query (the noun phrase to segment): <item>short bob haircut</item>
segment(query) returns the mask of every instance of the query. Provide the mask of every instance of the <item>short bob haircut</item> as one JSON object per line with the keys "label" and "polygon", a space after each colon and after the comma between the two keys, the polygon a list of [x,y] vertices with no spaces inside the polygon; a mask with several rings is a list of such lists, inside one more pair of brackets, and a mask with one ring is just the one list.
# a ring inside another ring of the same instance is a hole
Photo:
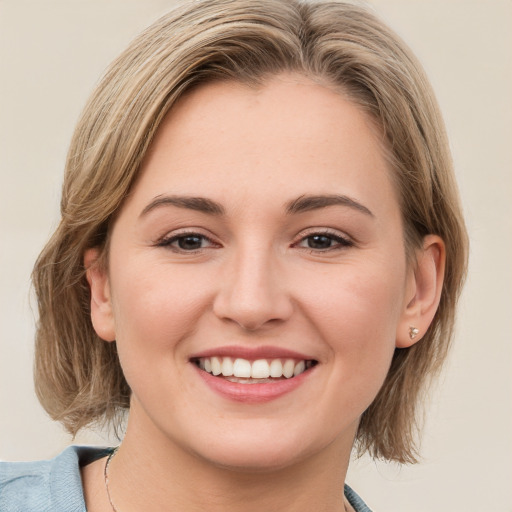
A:
{"label": "short bob haircut", "polygon": [[117,425],[129,406],[130,390],[118,361],[115,343],[105,343],[95,334],[90,317],[90,292],[85,276],[83,258],[85,249],[96,247],[102,251],[102,261],[107,265],[109,229],[136,180],[145,154],[163,118],[185,93],[205,82],[232,81],[260,87],[268,77],[285,72],[299,73],[339,90],[372,118],[381,129],[403,217],[405,247],[410,265],[414,265],[414,249],[420,247],[425,234],[438,234],[446,244],[446,271],[439,309],[423,339],[409,348],[396,349],[384,385],[361,419],[356,441],[359,454],[368,451],[371,456],[404,463],[417,461],[418,407],[429,382],[446,357],[454,326],[455,308],[466,272],[468,243],[443,122],[433,92],[419,63],[399,37],[365,8],[339,1],[263,0],[198,0],[185,4],[148,27],[112,64],[87,103],[73,136],[67,160],[62,195],[60,224],[36,262],[33,277],[39,308],[35,364],[36,392],[48,415],[62,423],[72,434],[91,424]]}

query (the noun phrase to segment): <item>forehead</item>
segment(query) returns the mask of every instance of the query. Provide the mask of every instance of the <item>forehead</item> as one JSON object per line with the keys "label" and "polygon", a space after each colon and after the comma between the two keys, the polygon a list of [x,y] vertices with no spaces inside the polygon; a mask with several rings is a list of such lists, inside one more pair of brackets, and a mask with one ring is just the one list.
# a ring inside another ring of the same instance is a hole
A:
{"label": "forehead", "polygon": [[221,202],[232,196],[243,202],[253,199],[269,202],[274,198],[279,201],[305,194],[340,193],[364,198],[378,209],[388,206],[382,197],[387,196],[393,200],[395,195],[379,129],[368,115],[341,93],[300,75],[287,74],[274,77],[256,87],[233,82],[219,82],[200,86],[182,98],[165,118],[144,160],[137,189],[142,189],[146,197],[167,193],[207,196]]}

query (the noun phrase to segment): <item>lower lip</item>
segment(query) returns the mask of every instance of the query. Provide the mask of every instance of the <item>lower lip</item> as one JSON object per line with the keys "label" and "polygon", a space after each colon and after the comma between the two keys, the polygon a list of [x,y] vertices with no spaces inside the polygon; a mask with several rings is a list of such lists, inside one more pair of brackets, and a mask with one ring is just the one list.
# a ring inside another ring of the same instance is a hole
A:
{"label": "lower lip", "polygon": [[291,392],[296,389],[307,380],[314,367],[293,378],[258,384],[245,384],[229,381],[223,378],[214,376],[207,372],[202,370],[196,366],[196,369],[203,381],[215,392],[223,397],[234,401],[246,403],[262,403],[269,402]]}

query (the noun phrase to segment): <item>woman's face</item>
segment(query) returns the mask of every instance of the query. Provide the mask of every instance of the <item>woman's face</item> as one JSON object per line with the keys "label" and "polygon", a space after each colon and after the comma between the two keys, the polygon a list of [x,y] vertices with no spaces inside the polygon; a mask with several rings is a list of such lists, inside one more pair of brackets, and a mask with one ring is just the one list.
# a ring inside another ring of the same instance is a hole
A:
{"label": "woman's face", "polygon": [[141,175],[113,226],[109,257],[109,271],[93,284],[93,295],[101,307],[92,317],[99,335],[106,339],[116,339],[123,371],[133,392],[130,419],[140,431],[220,466],[254,468],[282,467],[312,456],[350,449],[361,414],[373,400],[386,376],[398,336],[408,329],[403,315],[413,292],[413,278],[406,265],[400,210],[376,127],[354,104],[330,89],[297,75],[280,75],[257,89],[234,83],[216,83],[202,86],[180,101],[161,126],[143,164]]}

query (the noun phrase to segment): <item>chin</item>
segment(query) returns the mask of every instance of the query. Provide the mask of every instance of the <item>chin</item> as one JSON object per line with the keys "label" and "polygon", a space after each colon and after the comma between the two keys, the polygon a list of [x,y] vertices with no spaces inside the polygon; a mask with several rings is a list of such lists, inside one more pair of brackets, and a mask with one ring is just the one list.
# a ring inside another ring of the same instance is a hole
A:
{"label": "chin", "polygon": [[236,449],[229,454],[223,453],[217,453],[203,454],[203,458],[213,465],[219,468],[240,473],[262,473],[273,472],[294,466],[309,457],[305,453],[299,454],[294,450],[284,450],[282,446],[276,449],[258,450],[251,449],[245,450]]}
{"label": "chin", "polygon": [[[331,443],[318,441],[312,442],[311,437],[306,434],[302,435],[286,433],[287,435],[282,434],[283,430],[273,430],[266,435],[262,435],[261,429],[251,429],[253,433],[247,432],[243,435],[217,437],[215,443],[210,439],[201,446],[195,446],[193,450],[198,457],[217,467],[238,472],[251,473],[257,472],[262,473],[275,471],[296,465],[320,452]],[[308,446],[301,439],[308,439]]]}

